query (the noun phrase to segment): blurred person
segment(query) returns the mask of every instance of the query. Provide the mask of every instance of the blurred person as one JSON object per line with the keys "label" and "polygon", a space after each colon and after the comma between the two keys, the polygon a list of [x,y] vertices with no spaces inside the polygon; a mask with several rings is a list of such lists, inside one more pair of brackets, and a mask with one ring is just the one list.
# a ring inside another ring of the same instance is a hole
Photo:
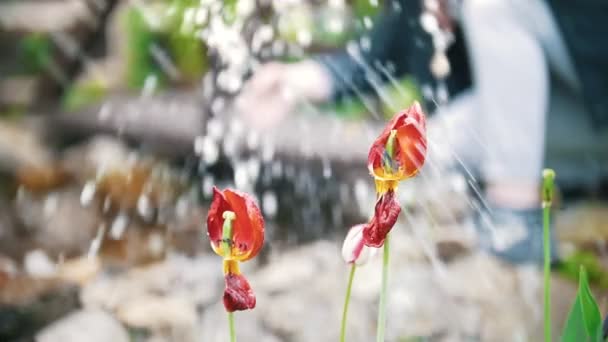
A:
{"label": "blurred person", "polygon": [[[427,110],[435,114],[429,124],[430,163],[445,165],[457,160],[472,168],[485,182],[485,209],[477,213],[475,221],[481,246],[508,261],[518,263],[542,261],[542,237],[540,203],[541,171],[545,166],[555,168],[560,181],[592,186],[608,175],[608,45],[605,39],[608,30],[602,21],[608,20],[608,2],[601,0],[570,1],[566,0],[401,0],[390,2],[386,12],[369,35],[369,49],[359,48],[292,64],[270,63],[260,67],[245,87],[238,101],[252,124],[261,127],[271,127],[286,116],[299,101],[323,102],[377,90],[380,84],[405,74],[413,74],[425,97]],[[434,99],[442,100],[442,84],[450,97],[439,107]],[[435,35],[433,30],[444,32],[445,36]],[[444,39],[451,36],[455,38],[451,44]]]}

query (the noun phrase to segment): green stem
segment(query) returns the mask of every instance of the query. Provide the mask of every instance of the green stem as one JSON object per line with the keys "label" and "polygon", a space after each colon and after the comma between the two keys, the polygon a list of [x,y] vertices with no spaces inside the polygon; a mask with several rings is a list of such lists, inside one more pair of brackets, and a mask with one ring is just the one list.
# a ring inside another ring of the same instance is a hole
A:
{"label": "green stem", "polygon": [[550,268],[550,261],[551,257],[550,252],[551,248],[550,247],[550,205],[548,205],[543,208],[543,224],[544,268],[544,334],[546,342],[551,342],[551,296],[550,283],[551,277]]}
{"label": "green stem", "polygon": [[[234,212],[230,211],[225,211],[222,216],[224,220],[222,232],[222,249],[226,258],[230,257],[231,253],[233,232],[233,224],[232,224],[236,217]],[[230,338],[230,342],[236,342],[236,338],[233,312],[228,312],[228,321]]]}
{"label": "green stem", "polygon": [[340,342],[345,342],[346,325],[348,309],[350,300],[353,281],[356,269],[356,265],[353,261],[351,268],[348,282],[347,287],[345,298],[343,310],[341,326]]}
{"label": "green stem", "polygon": [[390,252],[389,241],[390,234],[386,236],[384,244],[383,254],[382,275],[382,281],[380,299],[378,316],[377,327],[377,333],[376,342],[384,342],[386,319],[387,290],[388,284],[389,255]]}
{"label": "green stem", "polygon": [[236,337],[234,321],[234,316],[233,312],[228,312],[228,320],[230,336],[230,342],[236,342]]}
{"label": "green stem", "polygon": [[551,260],[550,231],[550,212],[552,203],[553,195],[555,172],[550,169],[544,169],[543,174],[542,205],[543,209],[543,229],[544,275],[544,334],[546,342],[551,342],[551,290],[550,286],[551,276],[550,264]]}

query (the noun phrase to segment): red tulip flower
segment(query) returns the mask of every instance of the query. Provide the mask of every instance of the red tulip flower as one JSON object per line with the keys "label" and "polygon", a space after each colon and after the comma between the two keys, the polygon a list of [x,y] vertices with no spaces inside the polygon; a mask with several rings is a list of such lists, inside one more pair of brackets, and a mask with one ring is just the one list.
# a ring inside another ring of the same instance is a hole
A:
{"label": "red tulip flower", "polygon": [[415,176],[424,164],[427,146],[426,141],[426,131],[425,116],[419,104],[416,101],[409,109],[396,115],[387,125],[378,138],[373,142],[368,155],[368,168],[373,177],[378,181],[383,183],[380,188],[381,192],[385,190],[382,186],[392,187],[396,186],[396,182]]}
{"label": "red tulip flower", "polygon": [[420,105],[416,102],[407,110],[398,114],[390,121],[377,139],[373,142],[368,155],[368,168],[375,181],[377,196],[373,218],[366,224],[357,225],[351,228],[345,239],[342,251],[345,261],[351,265],[351,270],[347,287],[342,319],[340,341],[345,341],[346,320],[356,266],[365,262],[370,251],[375,252],[378,247],[384,246],[382,280],[378,321],[377,341],[384,341],[384,330],[386,315],[386,299],[389,257],[389,245],[387,238],[390,231],[396,222],[401,209],[395,194],[399,181],[415,176],[424,164],[426,153],[426,131],[425,116],[421,109]]}
{"label": "red tulip flower", "polygon": [[220,255],[224,260],[225,289],[223,297],[224,305],[228,312],[251,309],[255,308],[256,298],[246,278],[240,273],[239,262],[244,262],[256,256],[264,244],[264,220],[258,207],[251,196],[234,190],[228,189],[221,191],[214,187],[212,202],[208,213],[207,222],[208,234],[212,248],[216,254]]}
{"label": "red tulip flower", "polygon": [[366,245],[372,247],[381,247],[387,235],[394,225],[401,210],[395,196],[395,191],[399,181],[407,179],[416,175],[424,164],[427,149],[425,115],[416,101],[409,109],[396,115],[387,125],[380,135],[371,146],[368,156],[368,168],[375,180],[378,199],[376,203],[374,216],[363,230],[363,237]]}

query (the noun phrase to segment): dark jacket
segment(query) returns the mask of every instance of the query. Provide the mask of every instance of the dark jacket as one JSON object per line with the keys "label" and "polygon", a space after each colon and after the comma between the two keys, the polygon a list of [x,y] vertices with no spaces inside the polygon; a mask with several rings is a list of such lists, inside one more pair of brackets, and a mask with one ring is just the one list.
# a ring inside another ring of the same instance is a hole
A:
{"label": "dark jacket", "polygon": [[[361,44],[357,44],[360,58],[354,58],[352,53],[344,52],[317,57],[330,70],[334,82],[334,96],[337,101],[346,96],[374,91],[377,84],[387,81],[389,77],[400,77],[406,75],[412,75],[419,87],[424,88],[437,89],[437,82],[430,72],[430,61],[434,52],[431,37],[419,24],[419,19],[422,12],[421,0],[402,0],[398,1],[389,1],[390,5],[385,7],[380,19],[376,23],[373,29],[367,35],[371,44],[368,50],[361,48]],[[464,41],[458,29],[455,42],[448,50],[448,57],[450,61],[452,71],[446,82],[449,94],[455,94],[471,85],[471,81]],[[427,109],[434,110],[435,104],[430,97],[425,102]]]}
{"label": "dark jacket", "polygon": [[[391,2],[369,35],[372,47],[368,50],[360,49],[360,60],[353,58],[351,54],[344,52],[319,58],[331,72],[334,80],[335,97],[339,100],[342,96],[373,91],[374,85],[387,80],[387,69],[393,78],[409,74],[415,78],[419,86],[436,89],[437,83],[430,71],[430,61],[434,50],[430,35],[422,29],[419,23],[421,11],[421,0],[400,0]],[[588,110],[596,122],[608,125],[608,0],[547,0],[561,29],[578,73]],[[465,43],[461,32],[457,28],[455,43],[447,50],[451,66],[451,73],[446,81],[449,93],[452,96],[472,85]],[[432,111],[436,104],[430,99],[425,99],[426,107]]]}

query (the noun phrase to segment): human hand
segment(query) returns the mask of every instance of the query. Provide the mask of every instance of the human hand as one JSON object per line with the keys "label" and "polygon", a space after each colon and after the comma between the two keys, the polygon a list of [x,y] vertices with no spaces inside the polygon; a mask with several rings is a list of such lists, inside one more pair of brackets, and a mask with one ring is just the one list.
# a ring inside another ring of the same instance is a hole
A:
{"label": "human hand", "polygon": [[320,102],[328,100],[331,95],[331,79],[326,70],[319,63],[312,61],[304,61],[292,64],[286,64],[274,62],[263,65],[257,69],[254,75],[246,84],[236,100],[236,108],[247,122],[256,128],[263,129],[274,127],[292,111],[298,102]]}

